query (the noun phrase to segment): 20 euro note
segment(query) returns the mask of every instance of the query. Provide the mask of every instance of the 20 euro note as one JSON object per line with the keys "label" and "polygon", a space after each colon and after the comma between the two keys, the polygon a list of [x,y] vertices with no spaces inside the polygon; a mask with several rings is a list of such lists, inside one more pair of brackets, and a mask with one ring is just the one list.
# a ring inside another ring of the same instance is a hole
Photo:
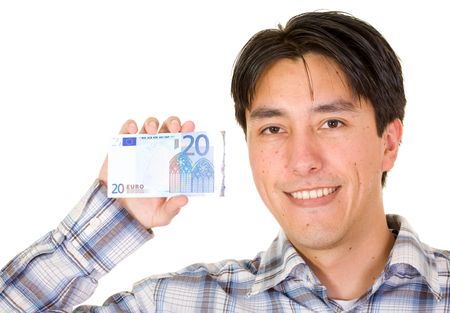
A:
{"label": "20 euro note", "polygon": [[113,138],[108,157],[108,196],[112,198],[149,197],[166,197],[179,194],[192,195],[224,195],[224,167],[225,145],[225,131],[209,132],[171,133],[149,134],[119,135]]}

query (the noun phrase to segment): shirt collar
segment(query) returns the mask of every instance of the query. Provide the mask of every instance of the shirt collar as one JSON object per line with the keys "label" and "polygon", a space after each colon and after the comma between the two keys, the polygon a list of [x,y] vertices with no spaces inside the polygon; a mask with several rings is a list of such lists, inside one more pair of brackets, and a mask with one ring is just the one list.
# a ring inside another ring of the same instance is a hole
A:
{"label": "shirt collar", "polygon": [[[386,217],[389,228],[394,232],[398,234],[388,262],[387,269],[391,274],[410,274],[407,269],[413,268],[424,278],[428,286],[436,298],[440,298],[440,287],[437,268],[433,250],[425,244],[420,242],[418,235],[411,228],[405,218],[398,215],[387,215]],[[314,275],[303,259],[289,241],[282,230],[267,250],[261,254],[259,269],[255,277],[254,283],[248,295],[254,295],[276,286],[283,281],[295,270],[295,275],[299,278],[313,282],[316,280]],[[304,277],[298,277],[300,275]]]}
{"label": "shirt collar", "polygon": [[390,256],[387,267],[389,274],[407,275],[411,275],[411,268],[418,274],[423,277],[431,291],[437,299],[441,297],[440,291],[439,276],[434,253],[432,248],[420,241],[418,236],[408,223],[405,218],[398,215],[386,215],[388,227],[395,233],[397,233],[397,237]]}
{"label": "shirt collar", "polygon": [[[306,264],[286,237],[283,231],[280,232],[269,248],[269,249],[262,253],[260,257],[260,264],[255,279],[254,283],[248,295],[254,295],[264,291],[273,287],[284,281],[297,266],[303,266],[307,268]],[[307,271],[301,271],[304,273]]]}

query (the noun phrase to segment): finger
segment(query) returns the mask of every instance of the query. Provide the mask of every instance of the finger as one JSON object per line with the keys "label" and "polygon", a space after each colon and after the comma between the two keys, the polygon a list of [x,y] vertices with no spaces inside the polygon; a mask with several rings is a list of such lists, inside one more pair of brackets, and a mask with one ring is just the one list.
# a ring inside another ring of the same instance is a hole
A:
{"label": "finger", "polygon": [[178,214],[181,208],[187,204],[188,198],[183,195],[175,196],[167,200],[162,209],[157,216],[154,216],[152,223],[153,226],[164,226],[170,223],[173,218]]}
{"label": "finger", "polygon": [[137,125],[135,121],[130,119],[131,120],[127,120],[122,126],[121,131],[120,129],[120,134],[134,134],[136,133],[138,129]]}
{"label": "finger", "polygon": [[181,195],[179,196],[175,196],[170,198],[166,201],[164,209],[169,216],[175,216],[180,210],[183,207],[188,203],[188,197]]}
{"label": "finger", "polygon": [[149,117],[144,123],[144,124],[140,131],[141,134],[156,134],[158,131],[159,123],[158,119],[157,119],[153,117]]}
{"label": "finger", "polygon": [[193,132],[195,130],[195,126],[194,122],[190,121],[186,121],[186,122],[182,124],[181,128],[181,132]]}
{"label": "finger", "polygon": [[175,116],[170,116],[172,117],[167,118],[162,125],[159,131],[160,133],[175,132],[179,132],[181,129],[181,123],[179,118]]}
{"label": "finger", "polygon": [[101,182],[103,186],[107,186],[107,175],[108,161],[108,157],[107,155],[100,170],[99,177],[98,175],[100,182]]}

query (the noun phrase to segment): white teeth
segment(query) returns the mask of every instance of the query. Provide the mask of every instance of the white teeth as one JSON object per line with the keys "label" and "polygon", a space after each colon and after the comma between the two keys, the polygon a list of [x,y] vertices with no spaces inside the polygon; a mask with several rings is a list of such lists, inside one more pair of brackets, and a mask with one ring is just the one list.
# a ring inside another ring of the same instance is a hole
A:
{"label": "white teeth", "polygon": [[323,195],[323,190],[322,189],[318,189],[317,192],[317,197],[322,197]]}
{"label": "white teeth", "polygon": [[307,191],[303,191],[301,197],[302,195],[302,199],[309,199],[310,197],[310,193]]}
{"label": "white teeth", "polygon": [[320,197],[326,196],[336,191],[338,189],[336,188],[318,188],[320,189],[316,189],[307,191],[300,191],[291,193],[291,194],[294,198],[304,200],[322,198]]}

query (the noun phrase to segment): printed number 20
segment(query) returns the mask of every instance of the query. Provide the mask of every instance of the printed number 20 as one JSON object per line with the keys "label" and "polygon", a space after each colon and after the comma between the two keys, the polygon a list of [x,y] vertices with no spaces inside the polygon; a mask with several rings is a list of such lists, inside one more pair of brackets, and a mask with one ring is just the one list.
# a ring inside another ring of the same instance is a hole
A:
{"label": "printed number 20", "polygon": [[122,194],[124,191],[124,185],[122,184],[112,184],[113,189],[112,194],[118,194],[116,193]]}
{"label": "printed number 20", "polygon": [[[207,154],[209,150],[209,141],[208,137],[204,134],[200,134],[195,138],[191,135],[185,135],[184,134],[183,139],[188,139],[189,141],[188,145],[187,145],[183,151],[183,152],[187,152],[192,146],[195,142],[195,151],[197,155],[203,156]],[[204,146],[202,147],[200,145],[200,141],[203,137],[204,142]],[[203,151],[200,149],[203,148]]]}

